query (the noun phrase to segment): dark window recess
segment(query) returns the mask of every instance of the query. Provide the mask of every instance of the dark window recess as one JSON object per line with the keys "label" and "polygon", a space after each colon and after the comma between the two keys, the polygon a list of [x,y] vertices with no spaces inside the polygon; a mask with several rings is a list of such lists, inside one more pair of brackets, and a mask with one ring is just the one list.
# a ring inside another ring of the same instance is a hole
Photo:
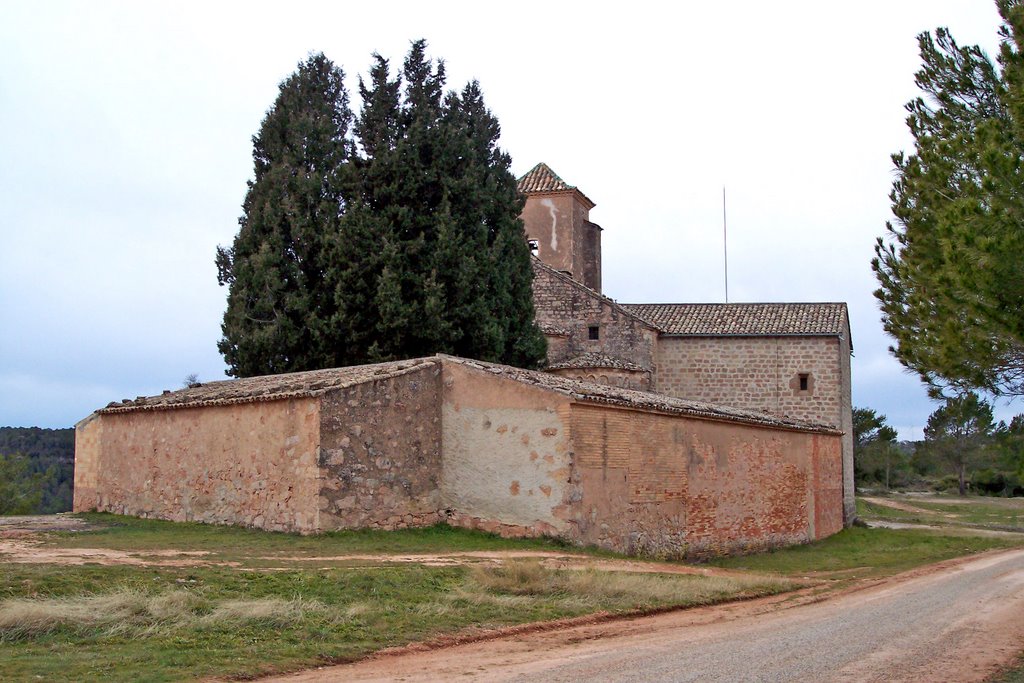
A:
{"label": "dark window recess", "polygon": [[598,340],[600,337],[600,330],[599,326],[588,326],[588,336],[589,340]]}
{"label": "dark window recess", "polygon": [[539,241],[535,239],[529,239],[528,243],[531,254],[536,255],[539,253]]}
{"label": "dark window recess", "polygon": [[807,391],[809,387],[809,374],[805,373],[801,373],[799,376],[799,389],[802,391]]}

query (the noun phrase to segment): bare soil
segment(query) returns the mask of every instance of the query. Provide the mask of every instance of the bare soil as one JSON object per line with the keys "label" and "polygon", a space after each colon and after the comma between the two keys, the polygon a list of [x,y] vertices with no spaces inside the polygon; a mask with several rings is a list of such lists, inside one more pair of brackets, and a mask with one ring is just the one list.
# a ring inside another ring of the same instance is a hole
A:
{"label": "bare soil", "polygon": [[860,583],[841,592],[818,596],[813,591],[644,617],[612,621],[598,614],[587,618],[468,635],[468,645],[453,638],[396,649],[353,664],[322,668],[264,680],[297,683],[321,681],[409,681],[461,680],[482,681],[723,681],[736,680],[981,681],[1014,660],[1024,644],[1024,550],[1016,549],[951,560],[881,580]]}
{"label": "bare soil", "polygon": [[[216,559],[207,551],[185,551],[178,549],[147,549],[143,551],[128,551],[105,548],[59,548],[45,542],[40,534],[55,531],[82,531],[94,528],[83,520],[65,515],[0,517],[0,560],[11,563],[73,565],[85,564],[151,566],[220,566],[239,567],[241,563]],[[315,563],[420,564],[428,566],[444,566],[478,564],[500,564],[510,560],[533,559],[550,568],[570,570],[591,569],[643,573],[687,574],[709,576],[749,576],[749,573],[717,568],[621,559],[605,559],[577,553],[550,551],[510,551],[473,551],[433,554],[406,554],[276,555],[253,557],[264,562]],[[276,567],[261,567],[260,571]]]}

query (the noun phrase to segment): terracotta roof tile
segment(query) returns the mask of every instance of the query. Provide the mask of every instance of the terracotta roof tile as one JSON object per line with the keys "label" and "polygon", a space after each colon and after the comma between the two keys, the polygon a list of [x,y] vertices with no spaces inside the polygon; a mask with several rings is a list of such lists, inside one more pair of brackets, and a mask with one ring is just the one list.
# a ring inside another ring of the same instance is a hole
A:
{"label": "terracotta roof tile", "polygon": [[438,363],[436,357],[403,361],[227,380],[204,383],[184,389],[166,392],[159,396],[143,397],[109,404],[98,413],[114,413],[144,410],[165,410],[169,409],[259,402],[320,395],[328,391],[358,384],[370,380],[397,376],[414,369]]}
{"label": "terracotta roof tile", "polygon": [[570,191],[577,188],[566,183],[549,167],[542,161],[518,180],[518,188],[521,193]]}
{"label": "terracotta roof tile", "polygon": [[745,303],[741,304],[621,304],[624,308],[654,325],[665,334],[691,336],[840,336],[848,334],[845,303]]}
{"label": "terracotta roof tile", "polygon": [[588,353],[548,366],[547,370],[560,369],[597,368],[606,368],[626,370],[640,372],[646,372],[645,368],[626,360],[597,353]]}
{"label": "terracotta roof tile", "polygon": [[704,419],[760,425],[793,430],[835,434],[843,433],[832,425],[811,423],[761,412],[677,398],[657,393],[627,389],[572,379],[549,373],[523,369],[449,356],[440,355],[445,360],[567,395],[578,402],[604,404],[666,413],[687,415]]}

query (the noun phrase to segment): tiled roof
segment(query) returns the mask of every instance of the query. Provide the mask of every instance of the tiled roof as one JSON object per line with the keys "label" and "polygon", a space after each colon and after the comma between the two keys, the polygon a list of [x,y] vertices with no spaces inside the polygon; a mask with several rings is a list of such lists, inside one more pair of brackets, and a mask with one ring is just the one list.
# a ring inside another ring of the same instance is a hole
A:
{"label": "tiled roof", "polygon": [[834,426],[801,421],[760,412],[677,398],[661,394],[627,389],[572,379],[549,373],[529,370],[448,356],[439,356],[445,360],[566,395],[579,402],[612,405],[629,408],[690,416],[708,420],[735,422],[801,431],[836,434],[842,432]]}
{"label": "tiled roof", "polygon": [[646,372],[645,368],[629,361],[597,353],[587,353],[571,359],[557,363],[548,366],[547,370],[562,369],[605,368],[626,370],[640,372]]}
{"label": "tiled roof", "polygon": [[518,180],[518,188],[521,193],[538,192],[546,192],[569,191],[577,188],[567,184],[542,161]]}
{"label": "tiled roof", "polygon": [[623,307],[659,328],[664,334],[690,336],[840,336],[847,334],[846,303],[745,303],[741,304],[622,304]]}
{"label": "tiled roof", "polygon": [[264,376],[209,382],[151,397],[140,397],[112,403],[98,412],[105,413],[116,413],[143,410],[163,410],[179,408],[237,404],[315,396],[331,390],[347,387],[370,380],[398,376],[408,371],[439,362],[434,357],[412,360]]}
{"label": "tiled roof", "polygon": [[227,405],[319,396],[327,392],[373,380],[387,379],[432,366],[439,372],[444,361],[453,362],[566,395],[577,401],[688,415],[701,418],[739,422],[806,431],[838,433],[834,427],[803,422],[751,411],[680,399],[663,395],[608,386],[561,377],[548,373],[441,355],[432,357],[386,363],[212,382],[152,397],[143,397],[109,405],[97,412],[104,414]]}

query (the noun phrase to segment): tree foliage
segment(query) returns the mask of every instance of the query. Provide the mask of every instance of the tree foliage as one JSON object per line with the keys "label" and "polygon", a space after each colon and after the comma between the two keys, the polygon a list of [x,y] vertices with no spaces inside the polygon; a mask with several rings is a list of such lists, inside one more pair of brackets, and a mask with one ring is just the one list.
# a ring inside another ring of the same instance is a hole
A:
{"label": "tree foliage", "polygon": [[1024,11],[1021,0],[997,0],[1003,21],[998,63],[993,63],[978,46],[959,46],[945,28],[918,36],[923,67],[915,77],[923,96],[909,102],[907,122],[916,144],[913,154],[893,154],[897,176],[890,195],[895,222],[887,224],[888,240],[878,239],[873,267],[880,285],[875,294],[880,301],[884,328],[897,342],[891,349],[902,364],[918,373],[936,396],[957,394],[976,389],[1004,395],[1024,395],[1024,269],[1019,268],[1024,254],[1024,178],[1021,159],[1024,155]]}
{"label": "tree foliage", "polygon": [[989,448],[995,427],[991,404],[983,400],[974,392],[946,399],[945,403],[930,415],[924,430],[926,449],[946,461],[953,469],[958,479],[958,485],[960,496],[966,493],[968,467],[991,464],[992,454]]}
{"label": "tree foliage", "polygon": [[0,427],[0,514],[30,513],[35,514],[47,514],[72,510],[74,474],[74,429],[47,429],[31,427]]}
{"label": "tree foliage", "polygon": [[233,375],[242,376],[408,358],[441,352],[530,367],[539,364],[545,356],[544,339],[533,319],[530,257],[519,216],[522,206],[508,156],[497,145],[500,127],[485,105],[479,85],[472,81],[460,93],[446,92],[445,64],[427,58],[425,41],[415,41],[400,70],[393,75],[387,60],[376,54],[367,81],[358,83],[363,107],[357,117],[350,113],[341,71],[320,54],[312,57],[281,85],[281,92],[254,140],[255,180],[251,183],[234,246],[217,251],[220,282],[230,287],[220,346]]}
{"label": "tree foliage", "polygon": [[897,431],[886,423],[886,416],[877,414],[875,410],[864,408],[854,408],[853,415],[855,477],[859,484],[880,483],[888,490],[894,482],[894,474],[899,475],[901,483],[909,465],[908,456],[897,442]]}

